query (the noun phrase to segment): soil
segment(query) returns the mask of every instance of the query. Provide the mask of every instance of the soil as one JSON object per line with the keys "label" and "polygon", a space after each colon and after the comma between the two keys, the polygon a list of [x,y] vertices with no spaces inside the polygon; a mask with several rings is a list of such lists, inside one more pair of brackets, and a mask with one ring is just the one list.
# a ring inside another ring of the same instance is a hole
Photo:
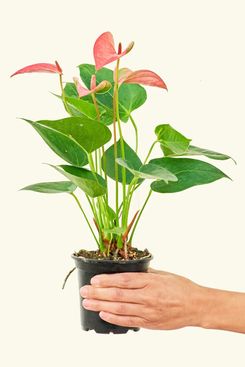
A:
{"label": "soil", "polygon": [[102,260],[113,260],[117,261],[118,260],[123,261],[138,260],[140,259],[149,257],[150,255],[149,251],[147,249],[143,250],[140,250],[136,248],[130,247],[127,252],[128,258],[129,259],[125,259],[123,251],[119,251],[117,255],[111,255],[107,256],[99,251],[99,250],[94,251],[90,251],[83,249],[79,250],[79,251],[74,253],[75,256],[79,257],[83,257],[91,259]]}

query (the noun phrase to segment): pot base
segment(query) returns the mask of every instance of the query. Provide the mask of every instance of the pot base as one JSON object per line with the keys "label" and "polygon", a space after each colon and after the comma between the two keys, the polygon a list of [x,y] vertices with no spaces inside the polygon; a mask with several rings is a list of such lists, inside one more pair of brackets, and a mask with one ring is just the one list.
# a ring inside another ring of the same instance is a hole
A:
{"label": "pot base", "polygon": [[[133,329],[127,328],[122,328],[113,329],[112,326],[108,332],[108,330],[100,329],[91,329],[82,327],[82,330],[85,331],[90,331],[94,330],[96,332],[94,333],[103,334],[111,334],[109,333],[116,334],[125,334],[130,330],[136,332],[140,330],[139,328],[131,328]],[[113,326],[116,326],[112,324],[110,324]]]}

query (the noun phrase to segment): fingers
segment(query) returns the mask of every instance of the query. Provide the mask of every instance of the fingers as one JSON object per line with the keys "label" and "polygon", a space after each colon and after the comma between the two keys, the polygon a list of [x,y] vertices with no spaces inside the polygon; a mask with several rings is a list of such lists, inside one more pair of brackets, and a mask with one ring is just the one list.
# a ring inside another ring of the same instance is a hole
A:
{"label": "fingers", "polygon": [[139,288],[139,290],[115,288],[100,288],[88,285],[81,288],[80,291],[81,296],[84,298],[94,299],[108,301],[125,302],[143,304],[145,299],[144,297],[144,293]]}
{"label": "fingers", "polygon": [[115,302],[101,301],[93,299],[84,299],[83,302],[83,307],[88,310],[95,311],[99,312],[102,311],[119,315],[134,316],[139,316],[143,317],[145,313],[145,310],[143,306],[139,304],[131,303]]}
{"label": "fingers", "polygon": [[125,316],[117,315],[110,313],[102,311],[101,311],[99,315],[100,315],[101,319],[110,323],[122,326],[131,327],[144,327],[145,323],[145,320],[139,317],[135,316]]}
{"label": "fingers", "polygon": [[149,278],[149,274],[145,273],[118,273],[116,274],[106,274],[98,275],[94,276],[91,280],[91,284],[96,287],[116,287],[121,288],[136,289],[143,288],[148,284]]}

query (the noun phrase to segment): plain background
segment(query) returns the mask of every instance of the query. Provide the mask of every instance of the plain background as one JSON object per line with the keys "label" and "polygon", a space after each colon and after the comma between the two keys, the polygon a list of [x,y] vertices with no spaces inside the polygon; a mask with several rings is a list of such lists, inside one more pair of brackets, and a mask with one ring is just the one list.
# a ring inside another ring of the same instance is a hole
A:
{"label": "plain background", "polygon": [[[61,162],[30,127],[15,117],[24,117],[33,119],[58,118],[65,116],[62,106],[49,92],[59,92],[57,76],[45,74],[19,76],[10,80],[9,75],[23,66],[37,62],[52,62],[57,59],[63,68],[66,82],[79,73],[75,67],[82,62],[93,62],[92,47],[97,36],[109,29],[114,35],[116,42],[122,41],[124,46],[134,39],[136,48],[122,60],[122,65],[133,69],[148,68],[160,74],[168,85],[169,92],[148,88],[148,101],[134,116],[140,130],[140,155],[144,158],[154,137],[154,126],[160,123],[170,123],[193,140],[194,144],[232,155],[237,161],[237,167],[232,161],[212,162],[232,177],[233,181],[221,180],[211,185],[194,188],[174,195],[153,195],[134,240],[140,248],[148,248],[155,256],[152,266],[181,274],[203,285],[245,292],[244,191],[245,178],[244,167],[244,91],[245,79],[244,36],[244,1],[189,1],[95,1],[10,1],[2,3],[1,16],[1,187],[1,300],[2,366],[11,367],[18,365],[33,366],[82,366],[86,363],[108,367],[130,365],[153,366],[245,366],[244,334],[188,328],[171,332],[143,330],[137,333],[115,336],[81,332],[79,322],[79,298],[76,275],[72,275],[65,290],[60,290],[65,273],[74,266],[69,254],[82,247],[93,248],[94,244],[75,204],[68,195],[46,195],[17,191],[23,186],[36,182],[63,179],[43,162],[57,164]],[[139,207],[147,191],[145,187],[136,198],[135,209]],[[128,141],[132,142],[132,128],[128,125],[123,127]],[[154,157],[160,153],[156,148]]]}

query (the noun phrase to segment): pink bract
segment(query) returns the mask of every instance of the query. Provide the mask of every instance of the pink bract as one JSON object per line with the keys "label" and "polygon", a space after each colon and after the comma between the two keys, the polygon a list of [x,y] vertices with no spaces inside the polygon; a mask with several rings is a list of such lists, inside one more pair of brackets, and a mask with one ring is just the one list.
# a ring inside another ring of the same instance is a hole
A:
{"label": "pink bract", "polygon": [[110,63],[119,59],[123,56],[127,54],[132,48],[134,44],[132,41],[128,46],[122,53],[121,48],[120,46],[119,48],[119,52],[116,51],[114,41],[113,35],[109,32],[106,32],[99,36],[95,42],[93,51],[94,55],[95,65],[97,70]]}
{"label": "pink bract", "polygon": [[43,63],[39,63],[30,65],[20,69],[11,75],[11,77],[12,77],[19,74],[36,72],[43,73],[41,72],[48,73],[56,73],[61,75],[62,74],[62,70],[60,66],[56,60],[55,63],[56,64]]}
{"label": "pink bract", "polygon": [[94,74],[91,79],[91,88],[90,90],[83,87],[77,77],[74,77],[73,80],[75,84],[78,94],[80,98],[94,93],[101,93],[105,92],[111,88],[111,83],[106,80],[105,80],[101,82],[96,86],[96,80]]}
{"label": "pink bract", "polygon": [[152,86],[162,88],[167,90],[167,87],[165,83],[159,75],[149,70],[144,70],[132,71],[128,68],[124,68],[119,70],[119,81],[118,79],[119,84],[125,83],[128,84],[140,84],[148,86]]}

